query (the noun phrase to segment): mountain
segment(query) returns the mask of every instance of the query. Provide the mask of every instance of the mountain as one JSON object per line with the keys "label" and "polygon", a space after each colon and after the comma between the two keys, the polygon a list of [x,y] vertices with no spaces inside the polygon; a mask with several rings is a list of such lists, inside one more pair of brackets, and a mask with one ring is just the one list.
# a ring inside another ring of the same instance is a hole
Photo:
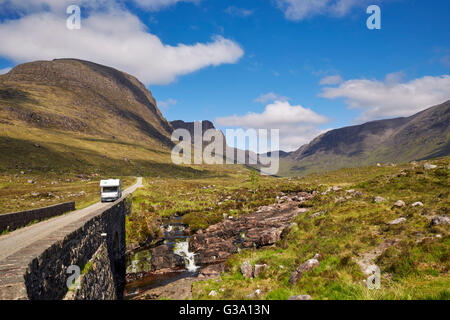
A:
{"label": "mountain", "polygon": [[302,146],[283,159],[283,174],[296,175],[304,175],[312,172],[327,171],[341,168],[371,165],[381,162],[405,162],[440,157],[450,154],[450,100],[442,104],[429,108],[412,116],[392,119],[373,121],[361,125],[351,126],[329,131],[319,136],[308,144]]}
{"label": "mountain", "polygon": [[[176,121],[171,121],[170,123],[174,130],[175,129],[185,129],[189,131],[192,138],[194,135],[194,122],[186,122],[182,120],[174,120]],[[210,121],[206,120],[202,120],[201,122],[202,126],[202,130],[203,134],[206,130],[213,129],[215,130],[214,124]]]}
{"label": "mountain", "polygon": [[[201,130],[202,135],[208,130],[212,129],[219,133],[222,138],[223,148],[221,153],[224,158],[224,162],[229,161],[234,163],[238,163],[238,152],[242,152],[242,150],[237,148],[232,147],[227,144],[226,138],[222,131],[215,128],[214,124],[208,120],[201,120],[202,132]],[[194,122],[186,122],[182,120],[177,120],[169,122],[174,130],[179,129],[184,129],[188,130],[191,136],[191,142],[194,143]],[[251,151],[245,150],[244,153],[244,163],[240,164],[249,164],[251,158],[252,163],[258,163],[259,159],[257,154]],[[208,141],[203,141],[202,146],[203,149],[212,142]],[[230,160],[232,159],[234,153],[234,161]]]}
{"label": "mountain", "polygon": [[162,115],[151,92],[136,78],[124,72],[91,62],[73,59],[59,59],[51,61],[37,61],[19,65],[0,77],[0,171],[25,172],[52,172],[56,174],[71,173],[99,173],[107,176],[114,175],[191,176],[206,174],[208,170],[172,165],[170,154],[173,144],[170,138],[173,129]]}
{"label": "mountain", "polygon": [[[0,169],[11,170],[36,168],[59,171],[70,170],[83,172],[87,170],[134,174],[139,171],[154,175],[175,172],[191,175],[200,174],[194,169],[185,170],[171,164],[170,152],[174,144],[170,138],[174,129],[183,128],[193,131],[193,123],[179,120],[170,123],[162,116],[150,91],[137,78],[118,70],[91,62],[73,59],[57,59],[52,61],[38,61],[18,65],[5,75],[0,75],[0,155]],[[280,153],[280,175],[304,175],[312,172],[327,171],[339,168],[372,165],[378,162],[403,162],[438,157],[450,154],[450,100],[409,117],[375,121],[359,125],[328,131],[292,153]],[[229,156],[238,151],[224,143],[223,154]],[[211,121],[202,121],[203,132],[208,129],[215,129]],[[249,158],[258,159],[256,154],[246,151],[245,156],[247,163]]]}
{"label": "mountain", "polygon": [[46,128],[85,133],[96,136],[120,138],[132,141],[142,141],[163,146],[173,145],[170,139],[171,128],[158,109],[154,98],[149,90],[133,76],[109,67],[86,61],[71,59],[57,59],[52,61],[38,61],[18,65],[6,74],[0,76],[0,117],[3,123],[13,123],[21,126]]}

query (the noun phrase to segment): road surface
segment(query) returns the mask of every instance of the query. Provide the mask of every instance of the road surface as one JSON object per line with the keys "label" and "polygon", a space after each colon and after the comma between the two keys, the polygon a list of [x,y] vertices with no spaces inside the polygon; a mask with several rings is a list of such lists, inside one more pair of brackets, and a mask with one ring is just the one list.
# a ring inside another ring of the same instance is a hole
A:
{"label": "road surface", "polygon": [[[111,203],[103,203],[99,202],[83,209],[74,211],[60,216],[54,217],[44,221],[14,231],[0,237],[0,262],[17,252],[29,246],[37,241],[45,238],[62,228],[73,223],[86,216],[104,207],[111,205]],[[142,186],[142,177],[138,177],[136,184],[123,191],[123,196],[122,198],[133,192],[138,188]]]}

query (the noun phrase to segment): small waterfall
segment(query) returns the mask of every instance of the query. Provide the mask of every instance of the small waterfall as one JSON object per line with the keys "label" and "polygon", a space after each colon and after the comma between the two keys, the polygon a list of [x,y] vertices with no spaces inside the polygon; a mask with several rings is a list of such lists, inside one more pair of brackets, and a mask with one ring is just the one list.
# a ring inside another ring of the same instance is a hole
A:
{"label": "small waterfall", "polygon": [[[179,256],[183,257],[185,264],[185,269],[181,270],[172,270],[162,273],[155,273],[152,264],[152,251],[154,247],[149,248],[139,251],[127,259],[127,274],[138,273],[144,273],[143,277],[134,278],[131,274],[126,287],[125,295],[127,299],[138,295],[143,291],[164,286],[172,282],[183,278],[196,276],[199,267],[195,265],[194,257],[195,253],[189,252],[189,235],[185,233],[185,227],[181,222],[182,216],[173,216],[168,218],[163,218],[163,222],[160,227],[164,234],[164,245],[168,246],[169,251]],[[162,245],[159,242],[156,246]]]}
{"label": "small waterfall", "polygon": [[189,245],[188,241],[184,241],[182,242],[177,242],[174,249],[174,253],[181,256],[185,258],[186,264],[186,269],[191,272],[195,272],[199,267],[195,265],[194,254],[195,253],[189,252]]}

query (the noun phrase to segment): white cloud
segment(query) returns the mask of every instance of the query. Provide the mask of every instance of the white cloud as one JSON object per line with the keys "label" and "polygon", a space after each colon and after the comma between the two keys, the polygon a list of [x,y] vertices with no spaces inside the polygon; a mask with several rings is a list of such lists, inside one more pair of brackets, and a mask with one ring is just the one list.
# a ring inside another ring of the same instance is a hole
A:
{"label": "white cloud", "polygon": [[80,30],[67,30],[66,25],[66,16],[49,12],[43,12],[28,14],[19,19],[3,21],[0,25],[0,56],[8,58],[18,63],[35,60],[47,60],[57,58],[77,58],[92,61],[114,67],[134,75],[147,84],[166,84],[172,82],[179,76],[187,74],[209,66],[216,66],[227,63],[235,63],[243,56],[243,51],[239,45],[233,41],[216,35],[209,43],[181,44],[174,46],[164,44],[158,37],[148,32],[147,27],[140,21],[138,17],[123,9],[114,8],[106,11],[94,11],[86,18],[82,19],[82,26]]}
{"label": "white cloud", "polygon": [[339,75],[332,75],[334,76],[329,76],[325,77],[320,80],[320,85],[334,85],[342,83],[343,81],[342,77]]}
{"label": "white cloud", "polygon": [[12,69],[9,67],[1,69],[0,70],[0,75],[3,74],[9,73],[8,72]]}
{"label": "white cloud", "polygon": [[134,2],[140,7],[151,11],[157,11],[162,9],[176,4],[181,2],[185,2],[198,3],[202,0],[131,0]]}
{"label": "white cloud", "polygon": [[168,108],[172,105],[176,105],[177,104],[177,100],[170,98],[164,101],[157,101],[157,104],[159,108],[167,109]]}
{"label": "white cloud", "polygon": [[111,8],[124,9],[126,1],[127,3],[133,2],[139,8],[150,11],[158,11],[177,4],[183,2],[198,4],[202,0],[122,0],[0,0],[0,12],[15,12],[21,14],[26,14],[38,11],[49,11],[63,13],[68,6],[73,4],[78,5],[83,9],[88,10],[95,10]]}
{"label": "white cloud", "polygon": [[316,126],[328,122],[327,118],[314,112],[313,110],[297,105],[292,105],[287,101],[276,101],[266,106],[262,113],[257,113],[251,112],[242,116],[235,115],[227,117],[216,118],[215,121],[218,125],[226,127],[232,127],[260,129],[280,129],[280,148],[285,151],[290,151],[298,149],[302,145],[308,142],[322,132]]}
{"label": "white cloud", "polygon": [[357,120],[364,121],[390,117],[410,116],[429,107],[446,101],[450,99],[450,75],[435,76],[427,76],[406,82],[400,82],[404,75],[401,71],[400,73],[387,74],[385,81],[360,79],[345,81],[337,87],[328,87],[323,89],[320,96],[331,99],[344,98],[349,108],[354,109],[360,109],[364,111]]}
{"label": "white cloud", "polygon": [[234,6],[230,6],[224,11],[227,13],[233,16],[242,17],[247,17],[253,14],[255,12],[252,10],[243,8],[239,8]]}
{"label": "white cloud", "polygon": [[369,2],[368,0],[276,0],[277,7],[284,12],[286,18],[294,21],[298,21],[317,15],[324,15],[343,16],[350,12],[355,6],[363,6]]}
{"label": "white cloud", "polygon": [[96,10],[108,8],[118,8],[122,5],[120,0],[0,0],[0,13],[4,13],[6,12],[19,14],[21,16],[36,12],[48,12],[48,11],[60,14],[65,14],[66,8],[70,5],[74,4],[78,5],[85,10]]}
{"label": "white cloud", "polygon": [[311,125],[304,125],[295,127],[293,126],[288,127],[280,128],[280,150],[288,152],[294,151],[302,146],[310,142],[325,131],[320,130],[316,127]]}
{"label": "white cloud", "polygon": [[279,101],[288,101],[289,99],[288,97],[282,96],[277,94],[273,92],[268,92],[270,93],[262,94],[253,101],[258,102],[264,104],[278,100]]}
{"label": "white cloud", "polygon": [[397,72],[395,72],[387,74],[385,78],[385,83],[389,85],[394,85],[400,83],[406,76],[405,72],[401,71]]}

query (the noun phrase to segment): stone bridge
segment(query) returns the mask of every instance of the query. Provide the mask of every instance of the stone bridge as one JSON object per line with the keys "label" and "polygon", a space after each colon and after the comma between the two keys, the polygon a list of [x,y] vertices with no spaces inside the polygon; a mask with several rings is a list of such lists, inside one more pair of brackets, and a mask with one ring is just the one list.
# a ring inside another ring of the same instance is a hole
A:
{"label": "stone bridge", "polygon": [[[125,216],[131,211],[131,198],[128,194],[142,184],[141,177],[137,184],[124,192],[124,197],[114,203],[106,204],[98,203],[90,207],[58,217],[21,229],[0,237],[0,299],[37,299],[42,300],[75,299],[122,299],[125,282]],[[62,220],[58,227],[48,235],[41,237],[34,235],[34,239],[28,240],[33,237],[33,226],[37,234],[42,233],[58,223],[58,219]],[[67,285],[69,277],[75,278],[77,270],[81,270],[78,287]],[[26,245],[21,245],[22,237],[30,242]],[[2,258],[2,250],[12,252]],[[69,221],[70,215],[76,214],[76,218]],[[13,249],[16,244],[20,249]]]}

